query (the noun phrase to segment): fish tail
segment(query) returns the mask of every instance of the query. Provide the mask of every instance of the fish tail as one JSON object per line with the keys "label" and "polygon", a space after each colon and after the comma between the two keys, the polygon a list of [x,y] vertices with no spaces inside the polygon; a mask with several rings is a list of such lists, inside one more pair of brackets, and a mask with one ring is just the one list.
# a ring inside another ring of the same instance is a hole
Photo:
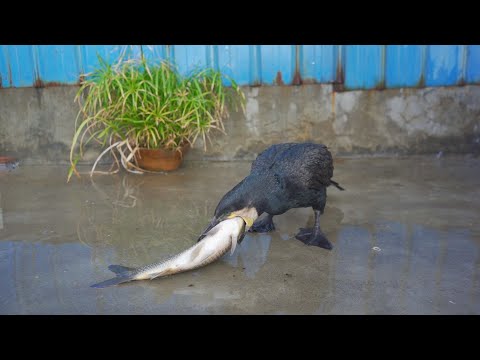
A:
{"label": "fish tail", "polygon": [[108,269],[116,274],[120,275],[124,275],[136,269],[119,265],[110,265],[108,268]]}
{"label": "fish tail", "polygon": [[104,288],[112,286],[116,286],[116,285],[134,280],[133,277],[127,276],[118,276],[116,277],[108,280],[95,284],[91,285],[92,288]]}
{"label": "fish tail", "polygon": [[134,275],[133,268],[126,267],[119,265],[109,265],[109,269],[118,275],[115,277],[99,283],[91,285],[92,288],[104,288],[117,285],[134,280],[135,280]]}

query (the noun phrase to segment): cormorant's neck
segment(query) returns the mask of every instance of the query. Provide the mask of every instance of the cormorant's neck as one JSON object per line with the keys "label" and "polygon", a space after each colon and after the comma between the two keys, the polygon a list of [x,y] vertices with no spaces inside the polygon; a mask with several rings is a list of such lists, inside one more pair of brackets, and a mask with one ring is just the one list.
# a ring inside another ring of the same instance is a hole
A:
{"label": "cormorant's neck", "polygon": [[272,192],[274,189],[269,188],[271,182],[268,180],[268,176],[261,174],[250,174],[245,178],[228,193],[226,195],[224,199],[226,203],[234,204],[238,208],[254,208],[258,216],[259,216],[265,212],[265,205],[267,200],[268,194]]}

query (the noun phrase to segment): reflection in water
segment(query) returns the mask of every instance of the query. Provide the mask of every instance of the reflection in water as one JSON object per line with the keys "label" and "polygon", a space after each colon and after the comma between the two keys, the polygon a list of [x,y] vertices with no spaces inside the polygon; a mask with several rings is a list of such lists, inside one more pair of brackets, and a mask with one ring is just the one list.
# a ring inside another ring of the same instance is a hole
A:
{"label": "reflection in water", "polygon": [[[117,186],[115,198],[111,203],[113,207],[118,206],[129,208],[136,206],[137,198],[134,194],[138,193],[139,187],[145,182],[141,181],[137,181],[132,184],[130,179],[127,175],[123,175],[121,179],[121,186]],[[90,181],[92,186],[100,196],[100,198],[108,200],[110,199],[109,195],[98,185],[97,185],[94,180],[91,176]]]}
{"label": "reflection in water", "polygon": [[100,257],[104,256],[111,257],[112,249],[116,253],[114,261],[129,261],[133,258],[137,265],[142,265],[144,261],[159,261],[155,254],[172,255],[192,245],[196,238],[207,222],[211,210],[211,201],[198,200],[193,197],[181,196],[165,189],[141,186],[146,182],[128,175],[124,175],[114,188],[99,185],[92,182],[92,186],[99,195],[96,202],[86,203],[77,222],[77,234],[80,241],[93,249],[95,256]]}
{"label": "reflection in water", "polygon": [[[461,313],[480,313],[478,278],[480,250],[468,229],[456,229],[441,231],[415,224],[411,225],[392,222],[383,222],[375,225],[371,231],[361,226],[346,226],[339,230],[335,263],[336,295],[332,312],[342,312],[347,308],[349,313],[385,313],[432,314],[444,312]],[[381,252],[373,251],[372,246],[381,247]]]}
{"label": "reflection in water", "polygon": [[[56,245],[16,241],[0,241],[0,270],[2,277],[0,284],[0,313],[226,313],[255,313],[255,309],[263,309],[260,313],[369,313],[424,314],[447,313],[480,314],[480,297],[478,276],[480,256],[479,248],[468,230],[458,229],[439,231],[415,224],[409,225],[392,222],[383,222],[369,228],[347,225],[340,228],[336,234],[330,234],[337,250],[329,254],[304,246],[295,240],[282,241],[278,234],[248,234],[233,256],[226,255],[222,260],[198,271],[189,272],[158,280],[133,283],[106,291],[95,291],[87,286],[97,280],[111,275],[107,272],[108,259],[125,256],[124,244],[112,242],[107,251],[100,252],[77,243],[69,243]],[[154,250],[148,245],[154,259],[161,251],[161,245]],[[83,258],[92,258],[93,267],[85,263]],[[373,251],[372,246],[381,247],[381,252]],[[130,259],[143,263],[132,254]],[[148,259],[148,255],[139,254],[139,258]]]}
{"label": "reflection in water", "polygon": [[3,218],[2,201],[2,196],[0,191],[0,230],[4,229],[3,228]]}
{"label": "reflection in water", "polygon": [[266,262],[271,240],[271,236],[267,234],[259,234],[255,236],[248,236],[248,233],[242,242],[231,256],[227,253],[223,258],[224,261],[232,266],[237,267],[243,266],[245,270],[245,275],[252,279],[255,275]]}
{"label": "reflection in water", "polygon": [[[370,160],[348,161],[341,181],[350,185],[346,192],[331,192],[321,227],[335,246],[332,252],[306,246],[293,237],[298,227],[312,226],[313,219],[311,210],[292,211],[275,219],[278,231],[268,234],[248,234],[232,256],[228,254],[219,261],[198,270],[152,281],[134,282],[119,287],[100,290],[89,288],[91,284],[112,276],[106,267],[111,264],[138,266],[154,262],[191,246],[210,219],[218,200],[248,171],[250,164],[208,164],[163,176],[133,176],[124,174],[65,184],[65,169],[24,168],[2,178],[0,206],[3,210],[3,227],[0,232],[0,314],[50,313],[103,314],[213,313],[322,314],[326,313],[463,314],[480,314],[480,229],[478,225],[478,162],[462,169],[457,161],[446,171],[445,167],[433,168],[426,163],[405,162],[406,166],[391,166],[392,161]],[[360,177],[366,179],[363,183],[354,182]],[[226,176],[219,181],[219,171]]]}
{"label": "reflection in water", "polygon": [[95,308],[91,303],[91,296],[85,296],[84,280],[93,276],[93,268],[85,266],[84,261],[89,255],[88,249],[77,243],[72,243],[55,245],[17,241],[0,241],[0,270],[2,277],[0,284],[0,313],[15,314],[48,314],[71,313],[96,313]]}

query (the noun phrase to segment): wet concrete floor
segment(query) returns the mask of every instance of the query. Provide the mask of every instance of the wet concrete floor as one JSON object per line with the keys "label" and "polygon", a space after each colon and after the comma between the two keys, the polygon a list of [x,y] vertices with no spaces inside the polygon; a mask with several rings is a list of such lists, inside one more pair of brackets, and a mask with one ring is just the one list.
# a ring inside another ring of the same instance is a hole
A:
{"label": "wet concrete floor", "polygon": [[334,246],[332,251],[307,246],[294,238],[297,228],[313,225],[313,210],[296,209],[273,219],[278,229],[271,234],[248,234],[232,256],[228,254],[217,262],[197,270],[151,281],[138,281],[107,289],[92,289],[90,285],[113,276],[107,268],[110,264],[139,266],[154,262],[188,248],[208,223],[220,198],[249,172],[250,162],[187,162],[177,173],[138,175],[123,173],[110,176],[100,175],[73,180],[66,185],[66,166],[20,166],[11,172],[0,171],[0,314],[480,314],[480,158],[455,156],[439,158],[427,156],[407,158],[336,159],[334,179],[348,190],[342,192],[329,187],[327,206],[322,221],[323,230]]}

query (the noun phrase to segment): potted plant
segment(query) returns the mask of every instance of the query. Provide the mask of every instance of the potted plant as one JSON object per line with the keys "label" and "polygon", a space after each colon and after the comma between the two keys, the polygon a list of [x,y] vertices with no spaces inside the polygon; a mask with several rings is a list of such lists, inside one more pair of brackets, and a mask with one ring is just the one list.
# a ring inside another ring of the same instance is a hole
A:
{"label": "potted plant", "polygon": [[187,150],[201,137],[204,141],[205,151],[210,131],[214,129],[225,133],[223,121],[228,115],[228,104],[244,109],[245,101],[244,94],[232,78],[230,87],[224,85],[225,74],[211,68],[195,70],[186,75],[181,75],[175,66],[165,60],[153,65],[142,56],[140,59],[120,59],[111,65],[99,57],[99,66],[93,73],[85,75],[75,99],[81,107],[75,125],[75,132],[72,142],[70,154],[71,165],[68,175],[68,182],[73,173],[80,175],[76,169],[77,162],[82,158],[85,145],[93,140],[98,142],[104,149],[94,163],[90,173],[92,175],[99,160],[110,151],[117,169],[111,173],[118,171],[121,166],[130,172],[141,173],[146,171],[173,170],[179,166]]}

